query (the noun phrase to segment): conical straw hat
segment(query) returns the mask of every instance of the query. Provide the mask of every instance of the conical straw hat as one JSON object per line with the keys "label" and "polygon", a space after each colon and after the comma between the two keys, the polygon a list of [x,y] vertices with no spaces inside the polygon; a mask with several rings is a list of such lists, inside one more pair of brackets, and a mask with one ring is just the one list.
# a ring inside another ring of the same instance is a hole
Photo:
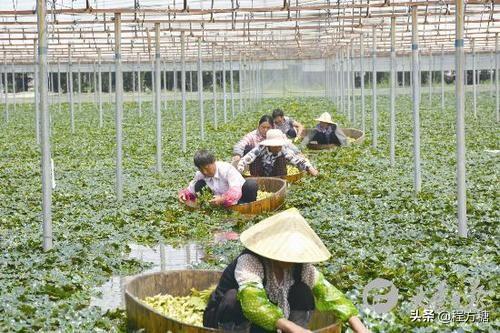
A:
{"label": "conical straw hat", "polygon": [[265,219],[246,230],[240,236],[240,240],[245,247],[255,253],[264,257],[275,260],[284,262],[301,263],[314,263],[327,260],[331,255],[321,240],[296,208],[291,208]]}
{"label": "conical straw hat", "polygon": [[316,121],[321,122],[329,123],[330,124],[334,124],[334,122],[332,120],[331,115],[327,112],[323,112],[320,117],[315,119]]}
{"label": "conical straw hat", "polygon": [[289,144],[290,142],[285,136],[281,130],[277,129],[271,129],[267,131],[266,135],[266,139],[259,143],[262,145],[267,146],[283,146]]}

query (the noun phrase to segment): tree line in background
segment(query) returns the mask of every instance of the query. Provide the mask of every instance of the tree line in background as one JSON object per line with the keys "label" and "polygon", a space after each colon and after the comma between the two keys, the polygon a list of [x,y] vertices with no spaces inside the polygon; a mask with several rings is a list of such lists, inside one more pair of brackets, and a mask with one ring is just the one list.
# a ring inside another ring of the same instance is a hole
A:
{"label": "tree line in background", "polygon": [[[15,73],[15,92],[33,91],[34,77],[33,73]],[[123,78],[124,92],[130,92],[134,91],[134,86],[133,77],[135,77],[135,92],[138,88],[138,72],[123,72]],[[85,93],[94,92],[94,73],[82,72],[81,77],[82,84],[81,91]],[[186,92],[198,91],[198,84],[197,71],[186,71]],[[141,73],[141,85],[142,91],[147,92],[152,91],[152,71],[145,71]],[[411,82],[411,72],[408,71],[404,72],[398,71],[397,75],[398,79],[398,86],[410,86]],[[205,90],[212,91],[212,86],[213,80],[211,71],[203,71],[203,85]],[[377,84],[383,86],[389,86],[390,76],[390,72],[377,72]],[[478,83],[490,81],[492,75],[490,70],[478,70]],[[58,77],[57,72],[51,72],[49,87],[51,87],[51,91],[58,92]],[[102,72],[102,92],[109,92],[109,72]],[[168,71],[166,77],[166,89],[172,91],[174,86],[174,75],[172,71]],[[65,72],[61,72],[61,92],[67,93],[68,89],[67,80],[68,74]],[[450,84],[454,82],[455,78],[455,71],[446,71],[444,78],[446,84]],[[239,71],[233,70],[233,77],[234,90],[239,92]],[[429,84],[429,71],[421,71],[421,85]],[[432,83],[440,83],[441,77],[441,71],[432,71]],[[222,89],[222,71],[216,71],[216,79],[217,89]],[[371,71],[365,71],[365,87],[370,87],[372,80],[372,75]],[[472,70],[466,70],[466,85],[473,85],[473,77]],[[9,93],[13,92],[12,79],[12,73],[7,73],[7,85]],[[73,86],[74,92],[78,92],[78,76],[77,72],[73,72]],[[355,88],[361,87],[361,77],[358,71],[355,74]],[[177,70],[177,90],[181,91],[181,72]],[[226,70],[226,88],[229,93],[230,81],[230,72]],[[165,89],[164,71],[162,72],[161,79],[161,88]],[[111,82],[113,88],[115,85],[115,75],[113,71],[111,74]],[[0,78],[3,87],[6,86],[4,72]]]}

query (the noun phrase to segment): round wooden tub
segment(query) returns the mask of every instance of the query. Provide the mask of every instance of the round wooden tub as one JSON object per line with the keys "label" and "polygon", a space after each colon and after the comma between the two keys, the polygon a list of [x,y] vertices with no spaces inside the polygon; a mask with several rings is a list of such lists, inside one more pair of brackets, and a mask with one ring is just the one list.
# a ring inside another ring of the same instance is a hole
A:
{"label": "round wooden tub", "polygon": [[290,175],[283,176],[279,177],[284,179],[289,183],[294,183],[298,181],[304,177],[305,173],[304,171],[300,171],[299,173],[291,175]]}
{"label": "round wooden tub", "polygon": [[365,135],[364,132],[358,129],[352,128],[342,128],[342,130],[348,138],[351,138],[356,140],[352,142],[349,143],[352,144],[359,144],[363,143],[365,139]]}
{"label": "round wooden tub", "polygon": [[[283,205],[286,195],[286,180],[275,177],[247,177],[247,179],[254,179],[257,181],[258,189],[268,192],[274,192],[274,195],[264,199],[244,204],[239,204],[228,207],[228,209],[244,214],[251,215],[256,215],[265,212],[275,211]],[[199,209],[199,208],[196,202],[190,201],[183,204],[186,209],[191,211]]]}
{"label": "round wooden tub", "polygon": [[[341,129],[348,138],[354,139],[354,141],[350,141],[349,144],[360,144],[364,142],[365,136],[364,132],[358,129],[350,128],[341,128]],[[313,150],[323,150],[332,151],[338,148],[339,148],[339,146],[334,144],[325,144],[309,143],[307,146],[308,149]],[[307,132],[311,129],[309,129],[305,131],[307,136]]]}
{"label": "round wooden tub", "polygon": [[264,199],[244,204],[241,204],[230,206],[229,209],[236,211],[242,214],[249,214],[256,215],[265,212],[275,211],[283,205],[286,195],[286,180],[275,177],[248,177],[248,179],[254,179],[257,181],[258,189],[268,192],[273,192],[274,195]]}
{"label": "round wooden tub", "polygon": [[[277,177],[286,180],[287,183],[294,183],[298,181],[304,177],[305,173],[304,171],[299,172],[299,173],[291,175],[285,175]],[[244,174],[243,177],[246,178],[253,177],[248,174]],[[264,178],[266,177],[262,177],[260,178]]]}
{"label": "round wooden tub", "polygon": [[[177,271],[166,271],[162,272],[145,274],[135,277],[125,285],[125,297],[128,327],[129,331],[143,330],[143,332],[152,333],[166,333],[170,331],[172,333],[192,333],[219,332],[219,330],[210,328],[194,326],[182,323],[161,314],[149,306],[139,300],[159,294],[170,294],[174,296],[185,296],[190,294],[190,289],[195,288],[201,290],[208,288],[213,285],[218,283],[221,273],[220,271],[197,270],[179,270]],[[313,315],[309,328],[317,333],[341,333],[341,325],[337,323],[333,316],[329,314],[316,311]]]}

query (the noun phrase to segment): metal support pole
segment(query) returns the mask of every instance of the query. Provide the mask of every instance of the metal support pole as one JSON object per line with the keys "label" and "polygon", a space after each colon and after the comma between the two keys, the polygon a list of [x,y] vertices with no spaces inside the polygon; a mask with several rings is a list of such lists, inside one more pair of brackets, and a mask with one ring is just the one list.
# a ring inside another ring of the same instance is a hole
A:
{"label": "metal support pole", "polygon": [[344,99],[345,93],[345,81],[344,62],[344,52],[341,47],[340,52],[340,69],[341,67],[340,74],[340,83],[341,81],[340,88],[341,94],[340,105],[340,109],[343,114],[345,114],[345,97]]}
{"label": "metal support pole", "polygon": [[[36,142],[38,146],[40,143],[40,107],[39,102],[40,104],[39,83],[39,71],[38,73],[39,68],[38,51],[37,41],[35,38],[34,43],[34,82],[35,106],[35,126]],[[1,73],[0,75],[0,82],[1,80]]]}
{"label": "metal support pole", "polygon": [[260,102],[261,102],[262,98],[262,63],[258,62],[257,64],[256,62],[257,70],[257,93],[258,93],[257,97],[257,101]]}
{"label": "metal support pole", "polygon": [[345,48],[346,54],[346,81],[347,109],[347,114],[346,114],[350,119],[352,122],[351,111],[352,113],[351,106],[351,68],[350,51],[349,46],[346,46],[346,50]]}
{"label": "metal support pole", "polygon": [[396,19],[393,15],[391,18],[391,54],[390,87],[390,165],[393,166],[395,165],[395,145],[396,123],[396,112],[395,114],[396,94],[397,77],[396,68],[396,56],[395,45]]}
{"label": "metal support pole", "polygon": [[500,123],[500,69],[499,62],[500,64],[499,57],[499,42],[498,33],[496,33],[495,36],[495,65],[496,71],[495,75],[496,89],[496,94],[495,92],[496,100],[496,121]]}
{"label": "metal support pole", "polygon": [[243,109],[242,95],[243,89],[243,75],[242,58],[241,53],[240,51],[239,58],[239,70],[238,74],[239,74],[238,79],[238,83],[239,103],[239,112],[242,113]]}
{"label": "metal support pole", "polygon": [[[48,101],[49,107],[50,110],[50,104],[52,100],[52,104],[54,100],[53,94],[54,90],[53,81],[53,72],[52,74],[49,68],[48,71],[48,89],[49,97],[52,92],[52,97],[49,98],[49,103]],[[36,67],[35,70],[38,74],[38,67]],[[38,47],[37,49],[37,55],[38,53]],[[37,85],[37,90],[38,88],[38,83]],[[37,104],[39,105],[40,103],[38,102]],[[48,62],[48,66],[50,65]]]}
{"label": "metal support pole", "polygon": [[474,39],[471,40],[472,54],[472,66],[473,86],[473,113],[475,118],[477,118],[477,94],[476,67],[476,56]]}
{"label": "metal support pole", "polygon": [[456,34],[455,47],[456,53],[455,57],[456,75],[455,85],[456,111],[457,162],[457,191],[458,213],[458,233],[460,237],[467,237],[466,193],[466,182],[465,173],[466,169],[465,160],[465,107],[464,84],[464,22],[464,4],[463,0],[455,0],[455,12]]}
{"label": "metal support pole", "polygon": [[39,40],[38,50],[39,62],[37,70],[39,71],[39,79],[37,83],[40,96],[40,103],[41,147],[42,203],[43,229],[43,250],[47,251],[53,248],[52,219],[52,213],[51,209],[52,203],[52,190],[51,155],[50,132],[50,123],[48,105],[47,74],[47,50],[48,48],[46,32],[46,1],[42,0],[37,0],[38,42]]}
{"label": "metal support pole", "polygon": [[173,90],[174,108],[175,109],[174,114],[177,112],[176,106],[177,108],[177,90],[178,86],[177,73],[176,63],[174,59],[173,61]]}
{"label": "metal support pole", "polygon": [[168,98],[167,91],[168,93],[167,86],[167,68],[166,61],[164,61],[163,64],[163,72],[164,90],[164,110],[167,111],[168,107]]}
{"label": "metal support pole", "polygon": [[222,51],[222,76],[223,96],[223,114],[224,122],[226,125],[227,121],[227,101],[226,84],[226,80],[225,61],[225,51],[223,46]]}
{"label": "metal support pole", "polygon": [[420,84],[419,80],[420,74],[419,68],[418,33],[417,6],[413,6],[412,9],[412,87],[413,109],[413,141],[414,163],[414,189],[416,193],[419,193],[421,189],[421,177],[420,154],[420,120],[419,116],[420,94]]}
{"label": "metal support pole", "polygon": [[324,69],[323,67],[324,81],[324,97],[327,98],[328,98],[329,88],[329,84],[328,65],[328,61],[326,57],[323,61]]}
{"label": "metal support pole", "polygon": [[351,73],[351,85],[352,105],[352,113],[351,120],[352,124],[355,124],[356,120],[356,104],[355,85],[355,81],[354,60],[354,44],[352,41],[351,46],[351,57],[350,61]]}
{"label": "metal support pole", "polygon": [[98,49],[98,100],[99,120],[99,128],[103,128],[103,114],[102,95],[102,67],[101,69],[102,63],[102,58],[101,49]]}
{"label": "metal support pole", "polygon": [[78,61],[78,70],[77,74],[78,88],[78,95],[77,99],[78,107],[79,112],[81,113],[81,100],[82,98],[81,93],[82,95],[81,86],[81,63],[79,59]]}
{"label": "metal support pole", "polygon": [[432,52],[430,49],[429,54],[429,60],[428,58],[429,64],[429,74],[428,81],[429,97],[428,95],[429,101],[429,107],[433,106],[432,105],[432,79],[433,63],[433,59]]}
{"label": "metal support pole", "polygon": [[494,58],[493,51],[490,51],[490,67],[491,65],[490,74],[490,98],[493,98],[494,90],[495,87],[494,82],[493,75],[495,71],[495,63]]}
{"label": "metal support pole", "polygon": [[4,97],[5,107],[5,121],[8,122],[9,118],[9,107],[10,107],[9,103],[8,92],[9,92],[8,87],[8,72],[6,60],[6,52],[4,52],[4,63],[3,61],[4,69],[4,79],[5,93]]}
{"label": "metal support pole", "polygon": [[218,127],[217,106],[217,95],[216,97],[217,91],[216,72],[215,51],[215,43],[212,43],[212,82],[213,110],[214,124],[214,128],[217,129]]}
{"label": "metal support pole", "polygon": [[73,83],[72,64],[72,60],[71,45],[68,45],[68,89],[70,112],[71,133],[74,133],[75,129],[74,109],[73,92]]}
{"label": "metal support pole", "polygon": [[235,111],[234,92],[234,88],[233,69],[233,64],[232,53],[232,49],[230,49],[229,52],[229,57],[230,77],[230,90],[231,106],[232,118],[236,117],[235,116]]}
{"label": "metal support pole", "polygon": [[156,125],[156,172],[161,173],[162,171],[162,130],[161,89],[161,66],[160,43],[160,23],[156,22],[155,25],[155,43],[156,47],[155,58],[155,77],[154,75],[155,83],[154,87],[155,89],[155,101]]}
{"label": "metal support pole", "polygon": [[115,118],[117,151],[116,156],[116,196],[118,201],[123,200],[123,176],[122,157],[123,153],[122,148],[122,129],[123,107],[123,80],[122,71],[121,48],[121,13],[115,13],[115,31],[115,95],[115,107],[116,111]]}
{"label": "metal support pole", "polygon": [[[331,102],[333,102],[334,98],[335,86],[334,67],[334,61],[333,56],[330,56],[328,59],[328,64],[329,64],[328,68],[329,82],[329,86],[328,97]],[[303,76],[303,70],[301,73],[302,73]]]}
{"label": "metal support pole", "polygon": [[205,123],[204,114],[204,110],[203,87],[203,74],[202,67],[201,44],[201,40],[199,37],[198,42],[198,56],[197,81],[198,95],[200,114],[200,135],[202,140],[206,139],[205,138],[205,134],[204,121]]}
{"label": "metal support pole", "polygon": [[365,87],[364,83],[365,79],[365,74],[363,65],[364,63],[364,35],[362,32],[360,35],[360,78],[361,100],[361,108],[362,126],[362,130],[365,134],[366,128],[365,103],[365,90],[364,92]]}
{"label": "metal support pole", "polygon": [[335,60],[336,74],[335,72],[336,80],[336,100],[337,108],[340,108],[341,102],[341,87],[340,68],[340,64],[338,51],[335,56]]}
{"label": "metal support pole", "polygon": [[[98,83],[97,70],[96,62],[94,59],[93,64],[93,69],[94,87],[94,101],[97,103],[98,99],[98,95],[97,88]],[[98,105],[96,104],[96,109],[98,109]]]}
{"label": "metal support pole", "polygon": [[445,101],[444,82],[444,45],[442,45],[441,50],[441,108],[443,112],[445,109]]}
{"label": "metal support pole", "polygon": [[150,70],[151,76],[151,94],[152,92],[151,99],[151,103],[153,110],[155,110],[156,96],[155,91],[156,93],[155,86],[155,58],[153,57],[151,57],[151,72]]}
{"label": "metal support pole", "polygon": [[250,98],[251,78],[251,76],[249,70],[249,65],[246,55],[243,59],[244,73],[244,84],[245,82],[244,89],[244,95],[246,110],[250,109],[247,107],[251,104]]}
{"label": "metal support pole", "polygon": [[135,101],[136,95],[136,69],[137,65],[138,64],[134,63],[132,65],[132,92],[134,103],[137,101]]}
{"label": "metal support pole", "polygon": [[138,111],[139,117],[142,117],[142,84],[141,65],[141,61],[140,54],[137,55],[138,63],[138,78],[137,82],[138,96]]}
{"label": "metal support pole", "polygon": [[112,103],[112,79],[111,64],[109,65],[108,80],[108,87],[109,101],[111,105]]}
{"label": "metal support pole", "polygon": [[181,30],[181,83],[182,105],[182,152],[186,152],[187,143],[186,140],[186,79],[185,56],[185,32]]}
{"label": "metal support pole", "polygon": [[61,68],[59,58],[57,61],[58,72],[57,75],[58,86],[58,108],[59,114],[61,111],[61,74]]}
{"label": "metal support pole", "polygon": [[16,113],[17,106],[16,99],[16,72],[15,68],[14,61],[12,61],[12,77],[13,95],[13,112]]}
{"label": "metal support pole", "polygon": [[376,59],[376,28],[374,25],[372,28],[372,147],[377,149],[377,139],[378,135],[377,130],[378,117],[377,108],[377,82]]}

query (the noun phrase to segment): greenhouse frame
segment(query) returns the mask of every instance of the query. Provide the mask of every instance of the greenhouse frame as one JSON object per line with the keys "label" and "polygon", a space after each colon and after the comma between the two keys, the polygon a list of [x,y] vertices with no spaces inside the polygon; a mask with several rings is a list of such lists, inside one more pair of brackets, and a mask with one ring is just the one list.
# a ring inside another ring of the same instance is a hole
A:
{"label": "greenhouse frame", "polygon": [[[65,214],[81,201],[87,212],[103,221],[120,215],[135,220],[129,211],[142,208],[156,190],[144,195],[140,183],[178,185],[174,181],[187,181],[194,170],[192,155],[200,148],[214,149],[222,159],[230,156],[226,141],[244,135],[238,126],[254,128],[259,116],[278,106],[309,125],[305,119],[329,111],[347,127],[360,129],[367,139],[356,154],[369,155],[358,167],[394,174],[393,194],[403,191],[418,208],[386,210],[401,219],[425,209],[427,199],[438,205],[440,195],[446,198],[446,221],[453,220],[453,228],[435,233],[441,241],[453,239],[455,251],[469,251],[470,245],[491,237],[484,253],[487,273],[476,277],[495,294],[499,287],[492,281],[498,272],[491,254],[498,253],[498,230],[490,225],[498,224],[498,173],[500,105],[500,2],[496,0],[447,1],[367,0],[338,1],[270,0],[183,0],[11,0],[0,3],[0,133],[4,154],[0,155],[1,192],[0,239],[5,239],[5,252],[9,254],[19,227],[26,222],[41,242],[28,241],[30,247],[40,248],[41,259],[73,242],[62,225],[75,216]],[[310,202],[335,206],[335,198],[321,198],[321,186],[335,186],[338,156],[306,155],[326,171],[328,180],[305,180]],[[376,314],[362,312],[373,332],[398,332],[403,326],[414,332],[446,331],[445,326],[412,326],[401,318],[393,330],[377,324]],[[374,197],[363,197],[357,183],[363,180],[363,168],[345,189],[346,200],[364,200],[374,205],[391,196],[391,188]],[[449,331],[493,331],[499,326],[495,295],[487,299],[491,326],[452,326]],[[440,142],[429,139],[437,130],[453,134],[445,139],[453,143],[453,150],[433,157],[421,151]],[[29,310],[19,328],[47,331],[79,329],[77,326],[29,322],[36,311]],[[200,213],[169,208],[177,204],[175,198],[166,211],[154,213],[156,219],[180,221]],[[178,235],[172,225],[158,240],[165,268],[165,245],[172,240],[197,238],[185,231]],[[33,191],[15,200],[30,202],[29,214],[9,203],[25,177]],[[107,209],[85,204],[87,186],[105,192]],[[157,237],[145,230],[156,222],[133,228],[137,236],[123,237],[124,243]],[[451,155],[444,179],[436,180],[438,173],[428,165]],[[298,205],[310,222],[315,218],[307,203],[295,198],[285,205]],[[5,322],[21,320],[7,311],[6,321],[0,320],[0,330],[13,331],[17,328]],[[95,171],[93,180],[80,186],[72,182]],[[468,171],[486,168],[480,184]],[[29,161],[30,170],[16,175],[15,166]],[[216,224],[240,219],[215,214]],[[17,159],[15,151],[30,148],[27,159]],[[469,140],[477,140],[479,146],[469,154]],[[322,101],[329,109],[318,110],[314,101]],[[113,318],[103,330],[117,329]],[[292,194],[303,182],[287,187]],[[311,223],[314,229],[326,233],[319,224]],[[5,256],[0,266],[7,267],[10,260]],[[9,219],[25,213],[30,222],[21,218]],[[479,204],[476,197],[477,192],[485,196]],[[179,189],[169,188],[170,198]],[[486,155],[475,162],[480,150]],[[461,276],[457,275],[456,284],[462,286]],[[471,261],[464,266],[473,271]],[[89,281],[89,288],[99,285]]]}

